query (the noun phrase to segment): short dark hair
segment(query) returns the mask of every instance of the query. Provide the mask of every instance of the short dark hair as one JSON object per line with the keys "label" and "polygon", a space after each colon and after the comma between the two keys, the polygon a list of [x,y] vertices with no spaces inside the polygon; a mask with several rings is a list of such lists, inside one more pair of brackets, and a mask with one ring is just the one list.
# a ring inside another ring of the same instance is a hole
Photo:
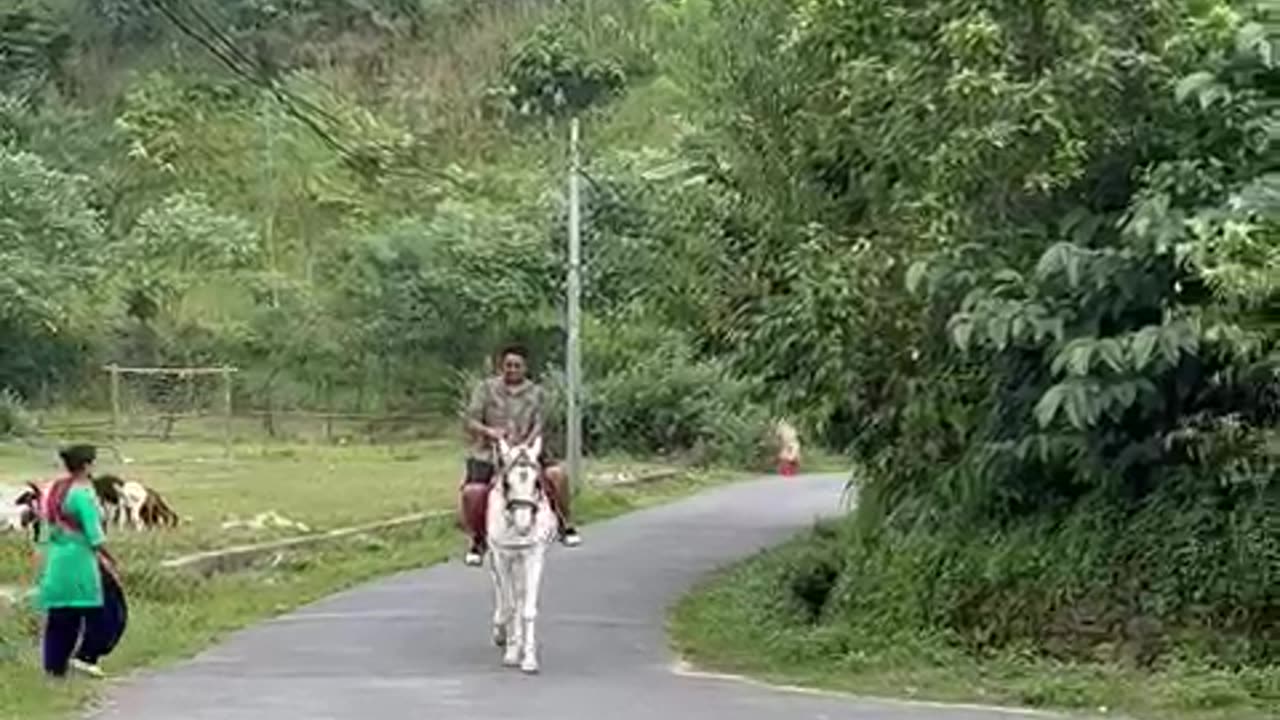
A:
{"label": "short dark hair", "polygon": [[81,471],[96,460],[96,449],[93,445],[85,444],[77,444],[62,449],[59,454],[67,471],[74,473]]}
{"label": "short dark hair", "polygon": [[529,359],[529,352],[525,346],[517,343],[512,343],[502,347],[497,357],[501,360],[510,355],[515,355],[522,358],[527,362]]}

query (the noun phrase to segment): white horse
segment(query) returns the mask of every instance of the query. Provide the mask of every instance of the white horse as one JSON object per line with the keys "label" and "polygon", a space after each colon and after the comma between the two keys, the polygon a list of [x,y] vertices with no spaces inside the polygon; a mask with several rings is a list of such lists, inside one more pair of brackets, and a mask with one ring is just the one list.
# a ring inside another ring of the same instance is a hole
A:
{"label": "white horse", "polygon": [[525,673],[536,673],[539,669],[535,625],[538,609],[539,592],[546,550],[556,536],[557,522],[540,478],[542,472],[538,460],[543,444],[539,436],[531,442],[513,446],[501,440],[498,445],[498,474],[488,496],[486,515],[486,528],[491,574],[494,583],[495,605],[493,620],[493,642],[505,650],[503,664],[509,667],[519,666]]}

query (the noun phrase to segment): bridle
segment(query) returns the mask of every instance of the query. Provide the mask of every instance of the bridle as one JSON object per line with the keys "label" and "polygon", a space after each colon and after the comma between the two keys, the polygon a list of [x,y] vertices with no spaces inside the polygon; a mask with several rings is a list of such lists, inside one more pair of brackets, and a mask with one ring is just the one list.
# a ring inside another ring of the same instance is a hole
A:
{"label": "bridle", "polygon": [[[542,488],[537,476],[541,470],[537,462],[528,456],[527,452],[521,451],[511,463],[501,467],[502,492],[505,503],[505,510],[509,513],[521,506],[527,507],[536,515],[542,499]],[[510,492],[511,486],[509,478],[511,471],[521,467],[529,468],[534,474],[535,479],[532,498],[510,498]]]}

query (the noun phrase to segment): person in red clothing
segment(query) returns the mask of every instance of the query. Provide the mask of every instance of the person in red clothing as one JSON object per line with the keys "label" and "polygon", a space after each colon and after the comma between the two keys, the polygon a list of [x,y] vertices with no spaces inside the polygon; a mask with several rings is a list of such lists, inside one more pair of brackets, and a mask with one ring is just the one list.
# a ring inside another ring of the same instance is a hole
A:
{"label": "person in red clothing", "polygon": [[801,456],[798,432],[795,427],[783,419],[775,425],[775,433],[779,447],[777,457],[779,472],[783,477],[791,477],[797,474]]}

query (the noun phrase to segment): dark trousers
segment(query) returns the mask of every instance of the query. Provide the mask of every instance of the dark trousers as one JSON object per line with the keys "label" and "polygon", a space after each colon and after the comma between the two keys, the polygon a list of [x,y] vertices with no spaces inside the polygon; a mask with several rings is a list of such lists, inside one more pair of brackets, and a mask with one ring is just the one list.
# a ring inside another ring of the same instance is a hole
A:
{"label": "dark trousers", "polygon": [[479,547],[484,546],[486,534],[485,519],[489,485],[496,471],[494,464],[468,457],[461,492],[460,515],[461,524],[471,537],[474,546]]}
{"label": "dark trousers", "polygon": [[[43,644],[43,658],[45,672],[58,678],[66,674],[70,660],[78,645],[82,647],[81,654],[96,658],[93,638],[103,635],[98,627],[102,622],[102,607],[89,608],[69,607],[60,607],[48,609]],[[89,642],[82,643],[82,637]]]}
{"label": "dark trousers", "polygon": [[123,590],[112,574],[104,570],[102,574],[104,598],[101,621],[93,626],[98,634],[81,643],[81,651],[76,654],[79,659],[92,663],[112,652],[122,637],[127,624],[128,610]]}
{"label": "dark trousers", "polygon": [[127,620],[127,607],[122,590],[109,573],[103,573],[104,606],[89,608],[52,608],[48,610],[43,645],[44,668],[48,674],[59,677],[66,675],[71,656],[90,664],[95,664],[114,649],[122,636]]}

